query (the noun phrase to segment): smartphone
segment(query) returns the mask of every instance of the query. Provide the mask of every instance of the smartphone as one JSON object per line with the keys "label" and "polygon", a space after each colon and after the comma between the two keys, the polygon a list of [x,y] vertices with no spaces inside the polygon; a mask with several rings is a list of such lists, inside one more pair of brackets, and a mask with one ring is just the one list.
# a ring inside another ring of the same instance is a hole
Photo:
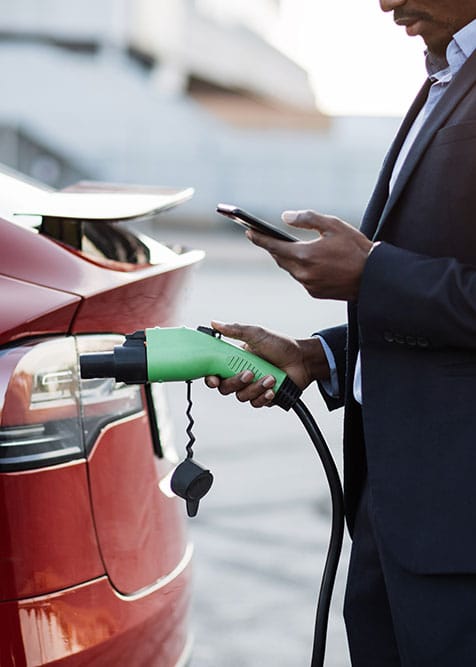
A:
{"label": "smartphone", "polygon": [[218,204],[216,210],[219,213],[229,218],[248,229],[254,230],[260,233],[270,236],[279,240],[294,242],[299,240],[298,238],[291,235],[239,208],[233,205],[223,204]]}

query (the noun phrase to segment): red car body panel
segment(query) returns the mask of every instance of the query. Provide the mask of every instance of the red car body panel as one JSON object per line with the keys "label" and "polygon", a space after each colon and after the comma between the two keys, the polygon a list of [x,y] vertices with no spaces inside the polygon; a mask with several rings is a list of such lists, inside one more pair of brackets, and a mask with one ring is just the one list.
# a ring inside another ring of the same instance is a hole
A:
{"label": "red car body panel", "polygon": [[[168,479],[175,462],[154,452],[152,406],[144,401],[142,411],[116,420],[113,413],[83,457],[65,464],[0,473],[0,601],[0,667],[35,667],[45,665],[79,667],[184,667],[190,652],[189,624],[191,551],[186,532],[183,502],[169,492]],[[84,413],[75,400],[42,401],[41,373],[27,367],[29,357],[41,366],[41,354],[29,354],[45,341],[54,345],[56,335],[71,353],[82,334],[124,334],[146,327],[175,325],[174,316],[190,268],[204,257],[202,252],[164,253],[160,263],[133,265],[87,257],[83,252],[8,221],[0,220],[0,297],[2,301],[0,339],[0,449],[24,427],[27,434],[39,423],[48,426],[56,419],[80,425],[87,415],[94,415],[94,404]],[[61,389],[61,379],[49,356],[47,369]],[[86,428],[83,448],[91,432]]]}
{"label": "red car body panel", "polygon": [[135,667],[157,667],[179,664],[180,659],[187,651],[187,619],[190,600],[190,553],[180,564],[172,579],[142,598],[123,599],[112,589],[106,577],[51,595],[0,604],[0,622],[2,629],[2,639],[0,643],[0,664],[4,667],[39,667],[43,665],[54,667],[113,667],[120,665]]}
{"label": "red car body panel", "polygon": [[[108,332],[127,333],[133,330],[157,325],[168,326],[173,320],[177,297],[189,268],[202,259],[203,253],[196,251],[184,253],[160,264],[128,271],[114,269],[111,262],[101,266],[95,261],[89,261],[83,254],[22,228],[0,219],[1,273],[5,276],[72,295],[82,298],[72,329],[74,333]],[[45,290],[37,295],[36,306],[45,316],[52,311],[51,304],[52,296]],[[53,318],[48,333],[64,332]],[[10,301],[15,300],[15,288],[20,294],[20,285],[11,283]],[[8,333],[2,323],[0,342],[6,342]],[[79,305],[70,295],[70,304]]]}
{"label": "red car body panel", "polygon": [[189,267],[185,265],[181,268],[161,273],[157,272],[150,276],[134,274],[136,280],[91,296],[82,301],[72,325],[72,333],[106,332],[111,330],[118,333],[129,333],[135,330],[155,326],[169,326],[173,324],[178,297],[183,288]]}
{"label": "red car body panel", "polygon": [[111,583],[122,594],[132,594],[152,584],[172,570],[183,557],[187,544],[185,532],[181,530],[183,510],[182,503],[175,497],[166,496],[159,486],[159,482],[174,468],[167,460],[154,460],[152,444],[147,435],[150,429],[146,415],[142,414],[111,424],[103,430],[89,458],[89,471],[95,522],[100,549]]}
{"label": "red car body panel", "polygon": [[[0,474],[0,595],[2,600],[25,598],[59,590],[98,577],[104,573],[104,566],[100,558],[91,511],[88,483],[87,466],[83,461],[29,471]],[[54,526],[55,541],[45,538]]]}
{"label": "red car body panel", "polygon": [[[35,233],[30,230],[0,219],[1,260],[1,274],[55,290],[80,293],[92,282],[88,279],[90,263],[78,258],[74,252],[70,252],[63,246],[40,234]],[[95,290],[101,291],[100,283]]]}
{"label": "red car body panel", "polygon": [[4,344],[24,337],[39,336],[47,334],[68,331],[74,315],[81,300],[78,296],[46,288],[30,283],[4,276],[0,276],[0,301],[2,305],[2,311],[0,337],[0,344]]}

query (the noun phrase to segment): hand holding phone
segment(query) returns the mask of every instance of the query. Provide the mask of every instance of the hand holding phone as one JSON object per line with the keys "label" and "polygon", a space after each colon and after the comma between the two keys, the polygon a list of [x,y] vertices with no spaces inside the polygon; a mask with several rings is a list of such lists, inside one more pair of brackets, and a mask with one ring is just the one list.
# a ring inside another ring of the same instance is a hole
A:
{"label": "hand holding phone", "polygon": [[233,205],[223,204],[218,204],[216,208],[217,212],[227,217],[248,229],[253,230],[280,240],[292,242],[299,241],[299,239],[285,232],[257,217]]}

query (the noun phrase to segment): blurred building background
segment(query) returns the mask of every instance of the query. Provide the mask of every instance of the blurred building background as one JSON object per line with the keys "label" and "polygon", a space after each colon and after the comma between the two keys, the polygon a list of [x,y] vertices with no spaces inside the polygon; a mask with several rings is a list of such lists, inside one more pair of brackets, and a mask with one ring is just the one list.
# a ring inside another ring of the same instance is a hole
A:
{"label": "blurred building background", "polygon": [[318,111],[307,72],[268,39],[281,14],[281,0],[83,0],[78,4],[59,0],[0,0],[0,161],[55,187],[63,187],[83,177],[109,181],[195,187],[197,196],[179,213],[191,222],[219,224],[213,209],[219,200],[236,204],[272,219],[284,208],[313,207],[358,221],[372,187],[382,156],[399,120],[394,118],[328,117]]}

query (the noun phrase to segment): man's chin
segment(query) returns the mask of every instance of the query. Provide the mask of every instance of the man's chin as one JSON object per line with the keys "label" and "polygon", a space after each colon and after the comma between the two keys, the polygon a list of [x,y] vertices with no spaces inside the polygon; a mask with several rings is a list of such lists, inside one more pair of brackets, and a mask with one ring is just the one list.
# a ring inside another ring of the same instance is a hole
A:
{"label": "man's chin", "polygon": [[448,46],[453,37],[452,33],[444,32],[429,34],[422,31],[420,35],[423,39],[429,51],[436,56],[445,57]]}

